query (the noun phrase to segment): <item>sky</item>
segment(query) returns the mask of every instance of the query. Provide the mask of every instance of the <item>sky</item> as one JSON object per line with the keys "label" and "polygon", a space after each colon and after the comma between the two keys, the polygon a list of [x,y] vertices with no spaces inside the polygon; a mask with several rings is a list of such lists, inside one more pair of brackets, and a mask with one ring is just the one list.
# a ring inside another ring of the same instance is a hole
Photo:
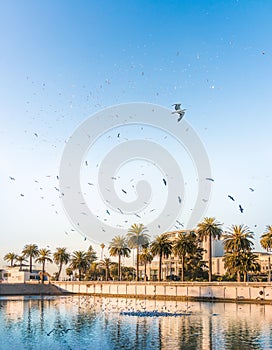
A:
{"label": "sky", "polygon": [[[152,188],[152,200],[140,219],[132,214],[123,216],[100,199],[99,178],[99,165],[109,152],[120,143],[143,138],[151,140],[168,150],[181,166],[185,179],[187,210],[194,210],[193,199],[197,193],[196,176],[188,156],[176,141],[153,126],[131,125],[124,123],[118,130],[122,137],[117,139],[115,130],[105,130],[85,154],[81,175],[82,186],[89,208],[101,222],[101,229],[107,220],[112,230],[83,233],[65,212],[59,190],[59,173],[62,156],[70,136],[87,120],[113,106],[137,102],[157,105],[169,110],[169,124],[173,122],[173,103],[181,103],[186,112],[182,121],[175,124],[177,128],[188,123],[202,141],[209,159],[213,181],[211,194],[204,216],[214,216],[226,229],[235,224],[246,224],[254,233],[255,250],[260,250],[259,240],[267,225],[272,225],[270,205],[272,190],[271,163],[272,159],[271,112],[272,41],[271,1],[196,1],[46,1],[11,1],[0,1],[0,97],[1,194],[0,199],[1,231],[0,262],[4,265],[3,256],[10,251],[20,254],[25,244],[35,243],[41,248],[46,247],[53,252],[55,248],[65,246],[69,251],[86,250],[91,243],[100,256],[102,242],[106,244],[122,229],[121,234],[133,223],[143,223],[146,227],[164,207],[168,196],[167,187],[161,184],[165,174],[149,162],[143,161],[128,162],[115,173],[107,176],[116,176],[116,194],[124,201],[134,200],[137,181],[145,179]],[[186,227],[187,213],[181,213],[176,219]],[[148,232],[152,238],[161,232]],[[239,203],[244,209],[243,214],[239,210]],[[227,195],[234,196],[234,203]]]}

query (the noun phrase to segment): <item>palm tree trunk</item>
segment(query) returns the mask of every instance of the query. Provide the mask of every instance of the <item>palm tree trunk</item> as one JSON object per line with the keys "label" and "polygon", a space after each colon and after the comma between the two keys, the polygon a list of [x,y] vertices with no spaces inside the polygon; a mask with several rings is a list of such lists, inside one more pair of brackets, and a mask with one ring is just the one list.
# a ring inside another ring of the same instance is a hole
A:
{"label": "palm tree trunk", "polygon": [[162,269],[162,254],[160,254],[159,259],[159,277],[158,275],[159,281],[161,281]]}
{"label": "palm tree trunk", "polygon": [[237,282],[241,282],[241,278],[240,271],[237,271]]}
{"label": "palm tree trunk", "polygon": [[181,260],[182,263],[181,276],[181,281],[184,282],[184,257],[182,254],[181,258],[182,262]]}
{"label": "palm tree trunk", "polygon": [[44,283],[44,279],[45,267],[45,261],[43,261],[42,266],[42,285]]}
{"label": "palm tree trunk", "polygon": [[209,282],[213,281],[212,280],[212,239],[211,234],[209,234],[209,238],[208,251],[209,269]]}
{"label": "palm tree trunk", "polygon": [[30,269],[30,273],[32,273],[32,256],[30,256],[29,259],[30,264],[29,269]]}
{"label": "palm tree trunk", "polygon": [[136,280],[139,281],[139,247],[137,244],[136,252],[137,256],[136,257]]}
{"label": "palm tree trunk", "polygon": [[272,281],[271,280],[271,267],[270,258],[270,254],[268,257],[268,282]]}
{"label": "palm tree trunk", "polygon": [[244,282],[246,282],[247,278],[247,274],[248,273],[244,272],[243,279]]}
{"label": "palm tree trunk", "polygon": [[120,282],[122,278],[121,273],[121,256],[119,253],[118,260],[118,278]]}
{"label": "palm tree trunk", "polygon": [[60,263],[59,269],[58,273],[56,277],[56,280],[59,281],[59,279],[62,269],[62,263]]}

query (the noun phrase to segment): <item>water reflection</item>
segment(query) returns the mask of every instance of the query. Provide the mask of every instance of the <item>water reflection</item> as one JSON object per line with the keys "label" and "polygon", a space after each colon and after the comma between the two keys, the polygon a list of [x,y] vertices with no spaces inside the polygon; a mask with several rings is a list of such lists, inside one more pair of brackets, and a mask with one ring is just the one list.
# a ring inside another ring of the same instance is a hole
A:
{"label": "water reflection", "polygon": [[[272,305],[267,305],[182,302],[109,298],[101,298],[85,296],[47,297],[41,298],[27,297],[0,298],[0,349],[74,349],[117,349],[244,349],[272,349],[271,326],[272,322]],[[156,316],[161,312],[173,313],[172,317],[144,317],[148,311],[156,311]],[[121,313],[125,311],[133,311],[133,316]],[[173,316],[182,312],[185,316]]]}

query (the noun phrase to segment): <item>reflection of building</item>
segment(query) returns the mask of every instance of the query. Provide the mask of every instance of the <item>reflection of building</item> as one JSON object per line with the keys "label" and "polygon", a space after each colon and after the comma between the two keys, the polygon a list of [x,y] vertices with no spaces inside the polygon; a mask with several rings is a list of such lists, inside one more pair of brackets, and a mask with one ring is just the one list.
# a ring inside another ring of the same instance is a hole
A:
{"label": "reflection of building", "polygon": [[[212,240],[212,270],[213,274],[219,276],[223,276],[226,272],[223,259],[224,251],[223,240]],[[162,258],[162,279],[166,280],[167,276],[181,276],[181,266],[179,258],[173,254],[167,258]],[[254,252],[255,255],[257,255],[257,262],[259,262],[261,266],[261,273],[267,274],[269,269],[270,261],[270,254],[266,252]],[[157,255],[150,264],[147,264],[147,275],[149,279],[154,280],[158,280],[159,263],[159,259]],[[195,234],[195,230],[182,230],[178,231],[166,232],[170,240],[173,241],[177,238],[180,232],[185,233],[190,233]],[[205,250],[203,256],[203,260],[207,262],[208,260],[208,252],[207,254],[208,241],[204,241],[200,244]],[[140,274],[140,278],[144,278],[144,268],[143,264],[139,266]]]}
{"label": "reflection of building", "polygon": [[4,282],[13,283],[23,283],[29,281],[37,281],[40,279],[38,270],[34,270],[31,272],[24,270],[22,270],[18,267],[9,267],[4,270],[2,270],[2,278]]}

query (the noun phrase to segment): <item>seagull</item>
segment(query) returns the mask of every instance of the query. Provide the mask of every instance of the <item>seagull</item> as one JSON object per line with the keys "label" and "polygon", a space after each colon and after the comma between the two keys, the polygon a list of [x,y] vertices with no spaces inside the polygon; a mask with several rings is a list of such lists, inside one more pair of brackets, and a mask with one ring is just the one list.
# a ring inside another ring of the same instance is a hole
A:
{"label": "seagull", "polygon": [[15,178],[10,176],[9,178],[11,178],[9,179],[15,181]]}
{"label": "seagull", "polygon": [[208,177],[208,178],[205,179],[208,180],[214,182],[214,179]]}
{"label": "seagull", "polygon": [[180,198],[182,197],[178,196],[178,200],[181,205],[181,203],[182,199]]}
{"label": "seagull", "polygon": [[252,193],[254,191],[254,189],[250,187],[249,189],[250,189]]}
{"label": "seagull", "polygon": [[122,192],[126,194],[128,193],[123,189],[122,188]]}
{"label": "seagull", "polygon": [[181,104],[174,104],[171,106],[175,106],[175,111],[171,113],[174,114],[176,113],[179,114],[179,117],[177,121],[179,122],[183,117],[185,114],[186,109],[181,109]]}
{"label": "seagull", "polygon": [[236,201],[235,200],[232,196],[228,195],[228,196],[232,201]]}
{"label": "seagull", "polygon": [[166,187],[167,183],[165,179],[163,179],[163,182]]}
{"label": "seagull", "polygon": [[242,214],[244,210],[241,205],[239,205],[239,209]]}

